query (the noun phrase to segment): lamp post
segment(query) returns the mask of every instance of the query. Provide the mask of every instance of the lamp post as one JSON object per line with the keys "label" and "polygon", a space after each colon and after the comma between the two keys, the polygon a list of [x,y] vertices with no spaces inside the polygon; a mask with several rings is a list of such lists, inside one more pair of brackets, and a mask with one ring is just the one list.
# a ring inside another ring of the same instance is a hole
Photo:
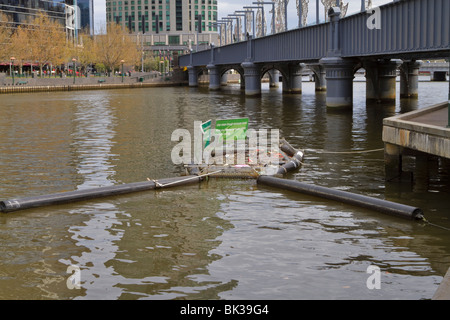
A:
{"label": "lamp post", "polygon": [[196,52],[198,52],[199,42],[199,33],[203,32],[202,31],[202,15],[198,15],[194,18],[197,20],[197,35],[196,48]]}
{"label": "lamp post", "polygon": [[[249,21],[247,19],[247,13],[252,13],[252,17],[254,17],[254,15],[253,11],[249,10],[243,10],[241,11],[235,11],[235,13],[240,13],[240,16],[244,16],[245,33],[247,36],[248,32],[248,25]],[[252,34],[254,38],[254,27],[253,29],[253,33]]]}
{"label": "lamp post", "polygon": [[11,61],[11,65],[12,67],[10,73],[11,71],[12,78],[12,82],[13,86],[15,85],[14,74],[15,73],[14,70],[14,63],[15,57],[11,57],[10,59]]}
{"label": "lamp post", "polygon": [[73,76],[74,74],[73,79],[73,84],[75,84],[76,78],[76,59],[74,58],[72,59],[73,65]]}
{"label": "lamp post", "polygon": [[219,20],[216,22],[223,24],[224,26],[224,30],[225,34],[224,38],[225,42],[225,46],[227,43],[227,26],[228,22],[223,20]]}
{"label": "lamp post", "polygon": [[244,18],[244,26],[245,34],[247,34],[247,22],[246,15],[244,14],[238,14],[234,13],[236,14],[229,14],[229,16],[234,17],[236,17],[238,21],[238,30],[239,28],[238,37],[238,41],[240,41],[241,29],[239,18],[239,17],[243,16]]}
{"label": "lamp post", "polygon": [[231,28],[230,32],[231,36],[230,43],[233,43],[233,20],[236,18],[227,17],[223,17],[222,20],[229,22],[231,22]]}
{"label": "lamp post", "polygon": [[[227,20],[232,21],[236,19],[236,28],[239,29],[240,29],[239,24],[239,17],[235,17],[230,14],[229,13],[228,17],[222,18],[222,20]],[[231,42],[233,42],[233,22],[231,22]],[[239,42],[241,40],[239,36],[239,32],[238,32],[234,42]]]}
{"label": "lamp post", "polygon": [[122,69],[121,73],[122,77],[122,84],[124,81],[124,62],[126,61],[122,60],[121,61],[121,65]]}
{"label": "lamp post", "polygon": [[275,34],[275,2],[252,2],[252,4],[255,4],[261,7],[263,13],[262,24],[262,28],[265,32],[264,19],[264,9],[263,5],[266,4],[271,4],[272,6],[272,34]]}
{"label": "lamp post", "polygon": [[211,26],[215,27],[214,26],[219,28],[219,46],[222,46],[222,30],[221,25],[224,24],[225,26],[225,31],[226,29],[226,23],[224,22],[218,22],[220,21],[209,23],[210,28]]}
{"label": "lamp post", "polygon": [[245,6],[242,8],[246,9],[250,9],[250,10],[252,14],[252,37],[254,40],[255,36],[255,12],[251,9],[257,9],[261,7],[253,6]]}

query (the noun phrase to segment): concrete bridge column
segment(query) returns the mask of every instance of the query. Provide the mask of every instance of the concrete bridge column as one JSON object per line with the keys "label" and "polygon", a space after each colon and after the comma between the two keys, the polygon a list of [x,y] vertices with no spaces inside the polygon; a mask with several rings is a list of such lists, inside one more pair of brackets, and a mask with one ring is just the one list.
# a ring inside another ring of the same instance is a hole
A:
{"label": "concrete bridge column", "polygon": [[418,99],[419,70],[421,66],[422,62],[421,61],[405,61],[400,67],[401,72],[400,75],[400,98],[409,98]]}
{"label": "concrete bridge column", "polygon": [[268,71],[269,75],[269,86],[275,88],[279,87],[279,80],[280,74],[278,70],[274,69]]}
{"label": "concrete bridge column", "polygon": [[209,89],[212,90],[218,90],[220,89],[221,81],[220,71],[218,67],[216,65],[210,64],[206,66],[209,72]]}
{"label": "concrete bridge column", "polygon": [[400,63],[398,60],[389,60],[383,61],[367,61],[362,64],[366,71],[366,101],[372,101],[380,103],[388,103],[395,102],[396,96],[396,82],[397,68]]}
{"label": "concrete bridge column", "polygon": [[323,66],[325,68],[326,74],[327,89],[326,102],[327,107],[334,108],[351,108],[353,104],[353,84],[355,61],[338,57],[327,57],[320,60],[320,62]]}
{"label": "concrete bridge column", "polygon": [[189,66],[187,67],[188,71],[188,77],[189,87],[197,87],[198,85],[198,69],[197,67]]}
{"label": "concrete bridge column", "polygon": [[240,74],[240,89],[241,91],[245,91],[245,76],[242,74]]}
{"label": "concrete bridge column", "polygon": [[314,74],[315,84],[315,91],[326,91],[326,71],[324,67],[324,66],[318,64],[316,65],[309,65],[308,67],[312,70]]}
{"label": "concrete bridge column", "polygon": [[244,70],[245,86],[245,94],[249,96],[254,95],[259,95],[261,92],[261,66],[257,65],[252,62],[243,62],[241,65]]}
{"label": "concrete bridge column", "polygon": [[290,64],[287,66],[286,77],[283,77],[283,93],[288,93],[301,94],[302,92],[302,71],[305,65],[300,63],[301,64]]}
{"label": "concrete bridge column", "polygon": [[225,73],[221,76],[221,86],[227,86],[228,84],[228,76],[227,72]]}

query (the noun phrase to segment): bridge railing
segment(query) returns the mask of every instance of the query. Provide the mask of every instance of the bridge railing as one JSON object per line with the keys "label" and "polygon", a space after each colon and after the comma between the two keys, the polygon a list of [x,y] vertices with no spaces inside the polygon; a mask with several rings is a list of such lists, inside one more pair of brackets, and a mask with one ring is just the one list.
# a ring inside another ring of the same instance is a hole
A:
{"label": "bridge railing", "polygon": [[216,48],[215,51],[216,57],[218,58],[217,63],[220,64],[231,64],[242,63],[247,57],[247,42],[239,42],[232,45],[229,45]]}
{"label": "bridge railing", "polygon": [[[210,57],[211,55],[210,50],[204,50],[192,54],[192,65],[200,65],[204,64],[204,61],[210,62]],[[179,57],[179,59],[183,58],[183,59],[187,58],[187,61],[190,62],[190,55],[186,55],[186,56]],[[189,62],[188,65],[190,64]]]}
{"label": "bridge railing", "polygon": [[380,13],[378,28],[371,29],[366,25],[370,14],[364,13],[356,14],[343,19],[339,22],[342,56],[349,57],[354,56],[403,54],[412,51],[417,52],[436,51],[440,49],[447,52],[450,47],[450,1],[440,0],[408,0],[410,1],[393,2],[379,7]]}
{"label": "bridge railing", "polygon": [[[240,64],[250,56],[254,63],[263,62],[296,61],[314,60],[326,56],[328,49],[328,33],[329,23],[325,23],[302,28],[290,30],[280,33],[259,38],[252,40],[252,47],[248,49],[248,42],[245,41],[215,48],[215,64]],[[196,66],[205,65],[211,61],[211,54],[209,49],[192,54],[192,65]],[[190,65],[190,55],[179,56],[180,65]]]}
{"label": "bridge railing", "polygon": [[[440,56],[447,56],[450,49],[450,0],[406,0],[389,3],[373,9],[379,10],[379,15],[376,28],[369,28],[368,23],[370,15],[376,14],[370,10],[356,14],[340,19],[337,23],[337,29],[333,29],[332,22],[324,23],[286,31],[252,40],[250,51],[246,41],[215,48],[215,64],[234,64],[241,63],[251,56],[251,60],[256,63],[272,63],[287,61],[305,61],[318,60],[328,55],[329,51],[333,49],[333,53],[345,57],[383,57],[390,58],[396,55],[406,58],[422,58],[429,55]],[[193,54],[192,64],[196,66],[205,65],[211,61],[210,49]],[[333,30],[338,30],[339,39],[338,50],[331,48],[331,40],[334,39]],[[180,57],[180,65],[189,65],[190,61],[189,55]]]}
{"label": "bridge railing", "polygon": [[273,35],[255,39],[254,42],[254,62],[266,62],[289,61],[295,61],[319,59],[327,54],[328,48],[328,34],[329,22],[323,24],[315,25],[298,29],[289,30],[284,32]]}

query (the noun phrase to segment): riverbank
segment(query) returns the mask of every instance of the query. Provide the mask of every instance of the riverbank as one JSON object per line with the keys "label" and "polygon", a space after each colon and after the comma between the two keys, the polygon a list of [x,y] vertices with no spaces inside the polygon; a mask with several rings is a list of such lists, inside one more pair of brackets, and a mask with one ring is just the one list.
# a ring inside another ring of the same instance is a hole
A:
{"label": "riverbank", "polygon": [[15,79],[3,77],[0,81],[0,94],[35,92],[62,91],[97,90],[129,88],[162,87],[188,85],[181,72],[170,75],[162,75],[155,73],[137,73],[132,76],[97,76],[70,78],[71,77],[59,78],[52,77],[34,78],[25,78],[21,77]]}

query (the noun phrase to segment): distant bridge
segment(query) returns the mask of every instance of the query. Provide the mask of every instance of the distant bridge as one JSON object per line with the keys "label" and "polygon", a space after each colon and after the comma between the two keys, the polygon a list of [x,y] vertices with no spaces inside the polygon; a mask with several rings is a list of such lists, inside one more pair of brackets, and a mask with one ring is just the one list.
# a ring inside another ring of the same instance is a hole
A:
{"label": "distant bridge", "polygon": [[431,80],[436,81],[445,81],[446,79],[446,75],[448,72],[449,68],[449,64],[448,62],[444,63],[443,62],[431,63],[424,62],[421,66],[420,68],[420,72],[423,73],[425,72],[430,74],[431,78]]}
{"label": "distant bridge", "polygon": [[[235,43],[185,55],[179,57],[179,64],[188,68],[190,86],[198,86],[198,74],[208,71],[210,80],[209,87],[213,91],[220,88],[221,78],[228,70],[233,69],[240,73],[242,85],[246,95],[256,95],[261,93],[261,78],[267,71],[272,76],[278,72],[282,74],[283,92],[301,93],[301,82],[302,70],[306,64],[314,73],[316,81],[316,90],[327,90],[326,104],[330,107],[351,107],[353,98],[353,83],[354,73],[361,68],[366,69],[366,95],[368,100],[385,101],[395,100],[395,78],[398,67],[401,72],[401,95],[405,97],[417,97],[419,71],[422,64],[418,60],[437,59],[450,59],[450,0],[398,0],[379,7],[375,10],[365,11],[340,19],[340,9],[332,6],[328,13],[330,22],[290,30],[254,39],[250,37],[245,41]],[[370,28],[367,21],[374,18],[378,28]]]}

